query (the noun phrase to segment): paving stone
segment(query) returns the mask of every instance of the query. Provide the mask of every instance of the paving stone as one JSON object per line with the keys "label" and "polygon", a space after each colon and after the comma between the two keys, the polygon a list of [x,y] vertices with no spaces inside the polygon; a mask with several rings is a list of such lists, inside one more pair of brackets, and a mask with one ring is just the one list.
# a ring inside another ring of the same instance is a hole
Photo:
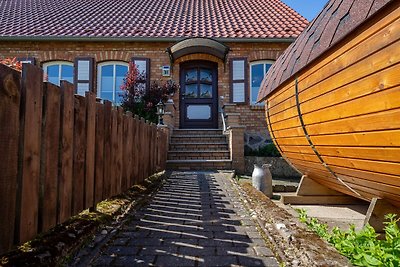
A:
{"label": "paving stone", "polygon": [[96,266],[110,266],[113,261],[114,261],[114,257],[109,256],[105,255],[103,255],[94,260],[93,264],[91,265]]}
{"label": "paving stone", "polygon": [[237,264],[239,263],[236,256],[206,256],[208,257],[204,257],[204,262],[199,262],[199,266],[205,266],[209,267],[220,266],[228,266],[232,265]]}
{"label": "paving stone", "polygon": [[277,258],[271,257],[259,257],[255,256],[251,257],[247,256],[238,256],[239,262],[240,265],[248,267],[258,266],[273,267],[277,267],[280,265],[279,264],[276,259]]}
{"label": "paving stone", "polygon": [[157,257],[156,266],[161,266],[159,267],[167,266],[171,266],[175,267],[180,266],[195,266],[196,264],[197,258],[193,257],[177,255],[162,255]]}
{"label": "paving stone", "polygon": [[122,227],[117,232],[113,240],[101,248],[104,254],[92,261],[95,266],[171,266],[175,267],[186,266],[277,266],[277,261],[257,230],[255,222],[243,205],[227,174],[206,172],[173,172],[166,184],[157,193],[148,205],[137,211],[132,211]]}
{"label": "paving stone", "polygon": [[257,255],[259,256],[263,256],[270,257],[274,256],[273,252],[267,247],[260,246],[256,246],[255,248],[254,246],[254,249]]}
{"label": "paving stone", "polygon": [[122,256],[117,258],[116,259],[114,263],[113,266],[154,266],[155,256]]}
{"label": "paving stone", "polygon": [[139,249],[138,247],[128,246],[108,246],[106,250],[105,249],[104,254],[111,255],[135,255],[138,253]]}

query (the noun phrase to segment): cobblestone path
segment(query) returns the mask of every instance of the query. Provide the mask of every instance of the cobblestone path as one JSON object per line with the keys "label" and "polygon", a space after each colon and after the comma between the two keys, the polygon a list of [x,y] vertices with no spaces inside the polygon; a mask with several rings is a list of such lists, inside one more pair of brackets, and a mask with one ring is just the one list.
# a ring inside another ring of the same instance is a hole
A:
{"label": "cobblestone path", "polygon": [[173,172],[163,188],[157,193],[148,205],[137,211],[130,212],[131,220],[120,228],[97,255],[92,255],[91,266],[172,266],[176,267],[185,266],[279,266],[277,261],[257,230],[256,225],[249,213],[243,206],[229,176],[231,174],[216,172]]}

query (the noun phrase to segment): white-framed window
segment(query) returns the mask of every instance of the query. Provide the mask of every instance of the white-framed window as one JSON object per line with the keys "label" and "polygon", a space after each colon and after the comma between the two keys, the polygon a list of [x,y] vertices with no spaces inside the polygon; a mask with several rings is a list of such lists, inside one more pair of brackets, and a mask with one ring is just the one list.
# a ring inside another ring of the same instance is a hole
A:
{"label": "white-framed window", "polygon": [[123,91],[120,88],[127,73],[128,72],[129,64],[125,62],[121,61],[109,61],[103,62],[98,64],[97,94],[99,98],[105,100],[109,100],[117,104],[121,103],[122,99],[122,95]]}
{"label": "white-framed window", "polygon": [[43,64],[43,68],[44,72],[47,76],[47,81],[59,86],[61,80],[65,80],[71,83],[73,83],[74,71],[73,63],[72,62],[64,61],[50,61]]}
{"label": "white-framed window", "polygon": [[264,78],[265,74],[267,73],[274,61],[270,60],[265,60],[261,61],[255,61],[250,63],[250,104],[252,105],[256,105],[257,98],[260,88],[261,83]]}

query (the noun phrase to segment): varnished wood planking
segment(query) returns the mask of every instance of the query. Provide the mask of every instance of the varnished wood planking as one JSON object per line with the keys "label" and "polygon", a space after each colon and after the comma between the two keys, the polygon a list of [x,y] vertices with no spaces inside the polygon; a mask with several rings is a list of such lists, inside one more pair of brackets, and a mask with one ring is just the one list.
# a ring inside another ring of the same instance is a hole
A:
{"label": "varnished wood planking", "polygon": [[19,87],[21,82],[21,78],[20,73],[1,64],[0,65],[0,151],[3,151],[0,154],[0,202],[0,221],[2,225],[0,229],[0,254],[11,248],[14,240],[14,233],[16,209],[17,189],[18,159],[18,146],[20,125],[19,124],[20,100],[21,96]]}
{"label": "varnished wood planking", "polygon": [[369,114],[357,117],[346,118],[333,121],[326,122],[309,125],[307,126],[307,130],[310,136],[325,134],[334,134],[343,133],[360,132],[399,129],[400,127],[400,120],[398,119],[400,116],[400,109],[396,109],[392,110],[387,110],[371,114]]}
{"label": "varnished wood planking", "polygon": [[271,123],[271,128],[272,126],[273,130],[280,130],[294,128],[300,126],[301,126],[300,120],[298,116],[294,117],[293,117],[286,120],[273,123]]}
{"label": "varnished wood planking", "polygon": [[[400,108],[400,87],[395,87],[389,89],[378,92],[359,98],[333,106],[315,111],[307,114],[303,114],[303,120],[306,125],[345,118],[364,115],[388,110],[393,109]],[[400,68],[398,69],[399,73],[400,73]]]}
{"label": "varnished wood planking", "polygon": [[341,134],[333,134],[325,135],[311,136],[312,142],[318,146],[365,146],[378,147],[395,146],[400,147],[400,129],[393,130],[385,130],[365,132],[351,133],[346,132]]}
{"label": "varnished wood planking", "polygon": [[280,138],[275,138],[275,139],[279,146],[280,145],[294,145],[305,146],[309,146],[309,142],[307,140],[303,135],[302,137],[298,137]]}
{"label": "varnished wood planking", "polygon": [[388,67],[398,64],[400,61],[400,55],[398,52],[400,48],[400,42],[396,42],[368,57],[343,70],[338,73],[327,78],[321,82],[310,87],[307,87],[299,82],[299,88],[300,92],[299,95],[301,102],[311,99],[345,85]]}
{"label": "varnished wood planking", "polygon": [[[375,160],[380,161],[395,162],[400,163],[400,147],[390,148],[392,147],[347,147],[325,146],[317,146],[316,148],[319,153],[324,156],[342,157],[352,159],[352,158],[359,159]],[[294,152],[299,152],[299,150],[295,151],[291,150]],[[301,152],[305,152],[303,149]],[[287,151],[291,151],[290,149]]]}
{"label": "varnished wood planking", "polygon": [[337,166],[331,165],[331,169],[340,176],[341,175],[356,177],[360,178],[360,179],[372,181],[376,181],[380,183],[384,183],[390,185],[396,186],[400,186],[400,177],[397,175],[393,175],[381,173],[377,173],[370,171],[363,170],[359,170],[351,168],[341,166]]}
{"label": "varnished wood planking", "polygon": [[302,127],[300,126],[297,127],[288,129],[276,130],[274,130],[274,134],[276,138],[282,138],[295,137],[304,136],[304,131]]}
{"label": "varnished wood planking", "polygon": [[72,212],[73,176],[73,162],[74,156],[73,151],[74,129],[74,90],[73,85],[64,81],[61,81],[61,101],[60,144],[59,177],[59,208],[58,223],[63,223],[71,216]]}
{"label": "varnished wood planking", "polygon": [[314,154],[294,153],[296,152],[285,152],[285,155],[289,158],[294,159],[298,159],[307,161],[312,162],[319,163],[321,162],[318,157]]}
{"label": "varnished wood planking", "polygon": [[315,153],[311,147],[309,145],[305,146],[289,146],[281,145],[281,150],[285,152],[289,152],[300,153],[304,154],[315,155]]}
{"label": "varnished wood planking", "polygon": [[327,107],[331,106],[335,106],[337,104],[364,96],[393,87],[400,85],[399,73],[400,63],[376,73],[372,74],[354,82],[341,87],[327,93],[319,96],[308,101],[301,102],[301,110],[303,114],[307,114],[307,113]]}
{"label": "varnished wood planking", "polygon": [[40,231],[46,231],[57,224],[57,209],[58,187],[58,169],[59,145],[60,139],[59,135],[60,123],[60,103],[61,101],[59,88],[50,83],[46,83],[44,87],[43,115],[42,134],[41,163],[40,190],[40,204],[41,208],[40,213],[41,216],[39,226]]}

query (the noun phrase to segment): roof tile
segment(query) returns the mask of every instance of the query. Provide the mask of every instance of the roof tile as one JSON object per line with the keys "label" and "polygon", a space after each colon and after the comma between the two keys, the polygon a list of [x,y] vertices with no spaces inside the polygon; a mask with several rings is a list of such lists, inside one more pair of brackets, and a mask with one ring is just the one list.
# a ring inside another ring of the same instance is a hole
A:
{"label": "roof tile", "polygon": [[[0,36],[23,37],[37,36],[46,37],[119,37],[127,38],[142,37],[152,38],[163,37],[171,38],[186,37],[233,38],[295,38],[307,25],[308,21],[279,0],[153,0],[29,0],[2,0],[0,4],[0,26]],[[240,31],[233,31],[231,31],[239,26]],[[271,31],[268,35],[263,31]]]}

